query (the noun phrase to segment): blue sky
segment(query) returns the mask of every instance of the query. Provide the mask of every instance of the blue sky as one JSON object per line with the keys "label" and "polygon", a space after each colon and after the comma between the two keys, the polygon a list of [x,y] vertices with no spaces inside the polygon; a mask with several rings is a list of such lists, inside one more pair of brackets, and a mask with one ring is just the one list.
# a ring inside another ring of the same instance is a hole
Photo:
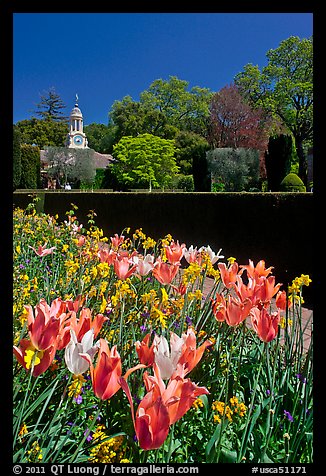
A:
{"label": "blue sky", "polygon": [[313,13],[13,13],[13,123],[31,117],[42,94],[53,86],[66,105],[66,115],[73,108],[77,92],[86,125],[93,122],[107,124],[109,112],[115,100],[120,100],[129,94],[137,102],[140,93],[149,88],[152,82],[159,78],[167,80],[172,75],[189,82],[189,89],[195,86],[206,87],[215,92],[233,81],[235,75],[242,70],[247,63],[253,63],[261,68],[267,64],[266,54],[268,50],[277,48],[281,41],[292,36],[307,38],[313,34]]}

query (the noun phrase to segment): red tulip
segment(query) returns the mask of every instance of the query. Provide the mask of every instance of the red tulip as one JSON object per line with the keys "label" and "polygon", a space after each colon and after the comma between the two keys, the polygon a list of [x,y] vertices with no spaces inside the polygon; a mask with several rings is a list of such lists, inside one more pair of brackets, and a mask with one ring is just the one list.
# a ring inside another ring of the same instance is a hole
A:
{"label": "red tulip", "polygon": [[52,345],[44,350],[40,350],[36,349],[28,339],[22,339],[20,342],[19,347],[14,346],[13,349],[14,354],[20,364],[27,370],[31,369],[33,377],[36,377],[45,372],[51,364],[53,362],[56,350],[56,346]]}
{"label": "red tulip", "polygon": [[157,382],[153,383],[140,403],[135,416],[133,401],[129,387],[125,379],[121,377],[120,382],[122,388],[126,394],[130,404],[132,417],[136,434],[140,447],[145,450],[157,449],[163,444],[168,435],[170,423],[170,420],[167,408],[163,402],[160,386]]}
{"label": "red tulip", "polygon": [[65,313],[60,314],[64,308],[61,299],[57,299],[52,302],[51,307],[46,303],[45,299],[42,298],[39,303],[35,307],[35,318],[34,316],[32,306],[28,305],[24,306],[28,313],[27,315],[28,331],[31,342],[34,348],[38,350],[45,350],[53,345],[57,338],[61,322],[61,319],[66,317]]}
{"label": "red tulip", "polygon": [[277,334],[278,330],[278,326],[280,318],[280,311],[269,314],[265,308],[260,309],[255,307],[250,310],[251,320],[254,329],[261,340],[265,342],[269,342],[275,338]]}
{"label": "red tulip", "polygon": [[138,355],[138,357],[141,363],[147,366],[149,366],[153,364],[155,355],[154,352],[154,343],[153,341],[150,347],[149,343],[151,335],[149,332],[144,338],[141,343],[140,341],[135,342],[136,351]]}
{"label": "red tulip", "polygon": [[179,420],[190,408],[196,398],[200,395],[209,393],[205,387],[199,387],[188,379],[184,379],[184,367],[178,364],[178,371],[174,377],[170,379],[166,388],[161,376],[159,368],[154,362],[153,366],[154,372],[153,376],[148,375],[145,371],[143,377],[147,393],[141,401],[135,416],[133,402],[129,386],[124,378],[120,379],[121,386],[126,394],[130,404],[134,426],[137,438],[142,449],[147,450],[159,448],[164,442],[168,435],[170,425]]}
{"label": "red tulip", "polygon": [[120,356],[115,346],[110,350],[106,341],[102,338],[99,339],[100,345],[96,366],[94,367],[91,357],[85,353],[79,355],[89,362],[93,389],[96,396],[102,400],[109,400],[120,388],[120,378],[122,373],[122,369]]}

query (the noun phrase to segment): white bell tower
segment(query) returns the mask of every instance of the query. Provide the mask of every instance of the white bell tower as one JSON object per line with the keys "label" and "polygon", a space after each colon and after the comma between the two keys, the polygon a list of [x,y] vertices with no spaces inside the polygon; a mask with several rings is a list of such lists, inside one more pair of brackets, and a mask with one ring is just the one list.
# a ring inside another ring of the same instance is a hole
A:
{"label": "white bell tower", "polygon": [[78,106],[78,96],[76,93],[76,101],[75,106],[72,110],[70,114],[70,119],[69,132],[67,136],[66,145],[69,148],[88,148],[88,142],[86,136],[83,131],[83,116],[81,111]]}

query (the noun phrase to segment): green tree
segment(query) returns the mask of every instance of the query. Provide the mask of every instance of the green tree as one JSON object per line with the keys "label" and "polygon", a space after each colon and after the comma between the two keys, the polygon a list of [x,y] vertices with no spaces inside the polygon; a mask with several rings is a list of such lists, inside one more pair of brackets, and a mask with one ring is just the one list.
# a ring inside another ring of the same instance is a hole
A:
{"label": "green tree", "polygon": [[137,188],[165,188],[169,186],[173,178],[178,171],[174,155],[175,151],[174,141],[165,139],[147,133],[141,134],[136,137],[127,136],[123,137],[113,148],[113,155],[116,160],[111,167],[112,173],[121,185],[126,187]]}
{"label": "green tree", "polygon": [[25,144],[21,144],[21,175],[20,188],[29,189],[37,189],[40,185],[41,178],[40,177],[40,149],[36,146]]}
{"label": "green tree", "polygon": [[50,176],[57,179],[59,183],[63,186],[69,183],[74,184],[77,189],[82,181],[87,184],[89,184],[93,182],[96,172],[94,161],[94,151],[91,149],[75,149],[60,147],[50,147],[46,149],[46,159],[48,166],[47,171]]}
{"label": "green tree", "polygon": [[66,106],[60,96],[56,91],[54,87],[50,87],[48,91],[44,91],[43,94],[40,94],[40,102],[36,104],[37,110],[36,108],[35,114],[39,116],[44,120],[59,122],[67,122],[68,118],[63,111],[66,107]]}
{"label": "green tree", "polygon": [[84,127],[84,131],[87,137],[88,141],[88,146],[98,152],[104,154],[108,154],[112,153],[113,144],[115,143],[116,139],[116,131],[117,127],[112,124],[107,125],[103,124],[92,123]]}
{"label": "green tree", "polygon": [[20,133],[17,127],[14,124],[13,129],[13,188],[14,190],[18,188],[20,184],[21,180],[21,172],[22,174],[21,165],[21,146]]}
{"label": "green tree", "polygon": [[124,97],[121,101],[115,101],[109,114],[110,119],[117,128],[117,140],[124,136],[135,136],[139,134],[147,133],[168,139],[173,139],[180,130],[189,131],[205,136],[207,128],[207,123],[209,116],[209,105],[212,94],[208,88],[193,87],[190,91],[188,89],[189,83],[174,76],[170,76],[168,80],[158,79],[153,82],[148,89],[141,93],[139,102],[135,101],[129,96]]}
{"label": "green tree", "polygon": [[68,127],[66,123],[32,118],[33,119],[18,121],[16,125],[21,135],[21,142],[26,144],[35,145],[42,149],[43,149],[47,146],[52,146],[57,147],[64,146],[68,131]]}
{"label": "green tree", "polygon": [[249,190],[253,188],[257,189],[259,185],[259,156],[258,151],[251,149],[237,148],[239,149],[225,148],[219,148],[207,152],[208,168],[212,175],[212,183],[223,184],[223,190],[233,192],[238,191]]}
{"label": "green tree", "polygon": [[269,63],[260,71],[258,67],[248,63],[242,72],[236,75],[235,82],[240,91],[249,102],[257,107],[262,107],[270,114],[279,118],[293,136],[299,161],[299,169],[298,174],[306,186],[307,182],[307,162],[304,149],[306,144],[311,144],[313,139],[313,38],[301,39],[295,35],[281,42],[278,48],[269,50],[266,55]]}
{"label": "green tree", "polygon": [[268,185],[268,189],[272,191],[279,191],[281,182],[288,173],[297,171],[297,156],[293,141],[293,136],[281,134],[274,137],[270,137],[268,145],[268,149],[265,153],[265,162]]}

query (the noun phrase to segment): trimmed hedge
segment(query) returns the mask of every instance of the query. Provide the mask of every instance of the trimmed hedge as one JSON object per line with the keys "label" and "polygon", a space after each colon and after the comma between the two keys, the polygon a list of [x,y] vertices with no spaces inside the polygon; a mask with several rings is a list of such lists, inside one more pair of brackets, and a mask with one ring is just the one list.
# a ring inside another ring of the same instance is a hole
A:
{"label": "trimmed hedge", "polygon": [[[39,196],[43,199],[39,204],[39,209],[49,214],[58,214],[60,220],[66,219],[65,212],[71,208],[71,202],[79,208],[76,213],[80,222],[87,226],[87,215],[91,209],[96,212],[96,223],[107,237],[120,232],[128,226],[133,231],[141,226],[146,234],[157,240],[169,233],[182,244],[198,246],[209,245],[217,252],[221,247],[225,257],[234,256],[240,264],[246,264],[250,258],[255,262],[263,258],[268,266],[274,266],[273,272],[278,280],[284,284],[303,273],[312,276],[312,264],[313,194],[309,193],[142,193],[115,192],[111,193],[102,191],[73,193],[69,191],[57,193],[40,191]],[[15,191],[14,196],[14,205],[24,208],[31,201],[30,192]],[[311,286],[305,290],[305,302],[310,301]]]}
{"label": "trimmed hedge", "polygon": [[285,176],[280,185],[280,190],[286,192],[306,192],[306,188],[303,182],[297,174],[293,173],[289,173],[289,174]]}

